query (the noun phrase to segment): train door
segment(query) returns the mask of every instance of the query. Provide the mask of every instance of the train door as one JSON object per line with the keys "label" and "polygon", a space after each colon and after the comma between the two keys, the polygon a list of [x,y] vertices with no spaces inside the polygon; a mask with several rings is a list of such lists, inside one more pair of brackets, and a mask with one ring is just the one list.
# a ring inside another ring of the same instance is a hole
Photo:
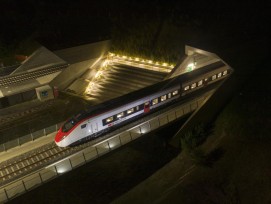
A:
{"label": "train door", "polygon": [[98,125],[96,121],[93,121],[92,124],[91,123],[93,133],[99,132],[98,131]]}
{"label": "train door", "polygon": [[144,112],[146,113],[150,111],[150,102],[148,101],[144,103]]}

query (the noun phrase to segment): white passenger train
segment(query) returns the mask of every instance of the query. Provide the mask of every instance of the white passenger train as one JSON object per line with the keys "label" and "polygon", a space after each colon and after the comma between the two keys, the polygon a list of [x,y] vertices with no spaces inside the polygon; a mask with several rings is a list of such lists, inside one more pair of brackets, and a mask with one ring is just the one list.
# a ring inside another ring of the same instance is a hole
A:
{"label": "white passenger train", "polygon": [[192,92],[194,93],[204,89],[208,86],[221,80],[228,76],[231,71],[232,70],[221,61],[218,62],[185,74],[159,83],[141,90],[120,97],[96,106],[94,106],[89,109],[78,114],[65,122],[63,126],[60,128],[55,137],[55,143],[61,147],[65,147],[84,141],[84,140],[94,138],[110,130],[133,120],[134,119],[145,115],[156,110],[181,99],[189,96]]}

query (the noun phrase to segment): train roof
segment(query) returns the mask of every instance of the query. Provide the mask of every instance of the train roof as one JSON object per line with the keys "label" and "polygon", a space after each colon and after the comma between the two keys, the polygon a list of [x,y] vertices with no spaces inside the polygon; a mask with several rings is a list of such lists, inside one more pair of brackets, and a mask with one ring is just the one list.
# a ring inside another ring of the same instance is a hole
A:
{"label": "train roof", "polygon": [[165,80],[139,90],[132,92],[99,104],[92,106],[81,112],[81,113],[78,119],[80,120],[91,115],[96,115],[102,112],[106,112],[107,111],[131,102],[138,99],[143,98],[153,93],[167,89],[175,85],[191,80],[191,78],[195,78],[205,73],[222,67],[226,65],[221,61],[218,61],[216,62],[211,64],[195,70],[194,71],[183,74],[176,77]]}

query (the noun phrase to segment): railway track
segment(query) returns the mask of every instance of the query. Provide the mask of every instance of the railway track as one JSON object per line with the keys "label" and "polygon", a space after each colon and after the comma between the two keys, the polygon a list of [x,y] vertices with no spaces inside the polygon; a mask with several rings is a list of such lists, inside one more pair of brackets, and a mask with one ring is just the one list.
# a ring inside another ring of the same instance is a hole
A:
{"label": "railway track", "polygon": [[52,143],[46,145],[39,148],[26,153],[19,156],[6,161],[0,163],[0,186],[1,186],[16,179],[48,165],[61,159],[68,156],[85,147],[87,145],[80,145],[75,147],[69,148],[61,148],[57,146],[52,142]]}

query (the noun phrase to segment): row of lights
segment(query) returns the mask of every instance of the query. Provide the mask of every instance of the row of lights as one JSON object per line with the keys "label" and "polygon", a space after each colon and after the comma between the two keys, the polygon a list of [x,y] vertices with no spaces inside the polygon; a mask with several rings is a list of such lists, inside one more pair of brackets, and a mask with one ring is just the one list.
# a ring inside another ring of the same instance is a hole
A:
{"label": "row of lights", "polygon": [[97,71],[93,79],[91,80],[93,81],[90,81],[85,91],[85,94],[92,94],[90,93],[94,90],[97,83],[97,81],[98,81],[103,77],[105,73],[104,69],[106,68],[109,63],[108,60],[105,60],[102,64],[101,68]]}
{"label": "row of lights", "polygon": [[170,68],[170,69],[174,68],[174,66],[173,64],[169,65],[168,63],[162,63],[157,61],[155,62],[151,60],[148,60],[137,57],[130,57],[123,55],[121,56],[117,54],[111,53],[109,53],[108,56],[107,60],[104,61],[101,67],[97,72],[92,80],[93,81],[90,81],[85,91],[85,94],[92,94],[90,93],[94,90],[98,80],[102,78],[105,73],[104,70],[107,66],[109,64],[114,60],[111,58],[119,58],[119,59],[128,61],[136,63],[142,63],[146,64],[150,66],[157,66],[165,68]]}
{"label": "row of lights", "polygon": [[123,55],[122,56],[117,54],[111,53],[109,53],[109,57],[116,57],[122,59],[122,60],[126,60],[131,61],[137,63],[143,63],[155,66],[161,66],[167,68],[174,68],[174,66],[172,63],[171,65],[167,63],[163,62],[163,63],[156,61],[155,63],[154,61],[141,58],[137,57],[130,57]]}

